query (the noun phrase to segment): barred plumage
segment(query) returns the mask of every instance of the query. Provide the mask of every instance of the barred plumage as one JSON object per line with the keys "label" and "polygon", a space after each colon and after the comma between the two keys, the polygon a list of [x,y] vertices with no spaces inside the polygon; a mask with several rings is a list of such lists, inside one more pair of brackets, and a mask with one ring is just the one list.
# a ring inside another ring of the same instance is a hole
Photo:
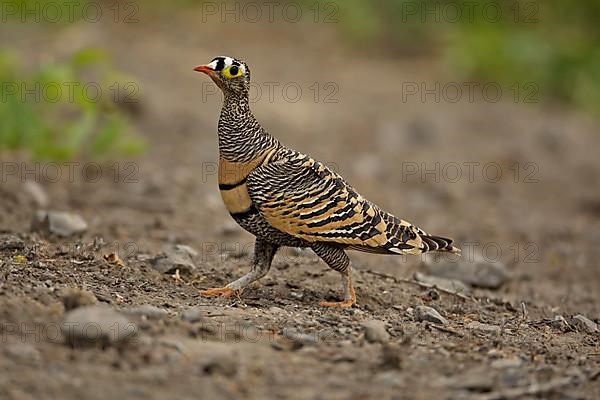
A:
{"label": "barred plumage", "polygon": [[248,93],[251,73],[245,63],[229,57],[217,57],[209,65],[196,67],[197,71],[207,73],[224,92],[224,103],[218,125],[219,143],[219,187],[224,203],[234,219],[245,229],[256,236],[255,258],[251,272],[223,288],[214,288],[201,292],[206,296],[239,294],[248,284],[261,278],[268,272],[273,257],[279,246],[309,247],[331,267],[342,275],[345,301],[331,303],[323,302],[324,306],[349,307],[356,302],[351,279],[351,267],[345,249],[384,254],[417,254],[434,250],[460,253],[459,249],[453,247],[451,239],[429,235],[419,228],[384,211],[363,197],[339,175],[323,164],[308,156],[286,147],[264,130],[250,111]]}

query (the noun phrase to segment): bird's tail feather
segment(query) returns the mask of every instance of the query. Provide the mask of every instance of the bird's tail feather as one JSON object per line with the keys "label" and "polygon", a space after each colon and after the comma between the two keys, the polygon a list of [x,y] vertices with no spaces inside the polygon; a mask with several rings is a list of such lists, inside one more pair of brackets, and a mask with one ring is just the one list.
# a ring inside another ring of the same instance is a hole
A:
{"label": "bird's tail feather", "polygon": [[453,241],[452,239],[431,235],[420,235],[423,243],[427,248],[423,248],[423,252],[432,251],[436,251],[449,252],[455,254],[460,254],[462,250],[452,245]]}

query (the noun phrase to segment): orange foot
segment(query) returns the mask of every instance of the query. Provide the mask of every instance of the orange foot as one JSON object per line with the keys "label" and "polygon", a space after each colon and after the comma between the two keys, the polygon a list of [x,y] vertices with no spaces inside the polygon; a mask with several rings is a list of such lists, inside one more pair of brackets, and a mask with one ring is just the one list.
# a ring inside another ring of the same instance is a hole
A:
{"label": "orange foot", "polygon": [[241,294],[242,290],[235,290],[227,287],[224,287],[220,288],[210,288],[206,290],[201,291],[200,294],[205,297],[219,297],[217,296],[226,297],[230,297],[235,296],[239,297]]}
{"label": "orange foot", "polygon": [[322,301],[318,304],[323,307],[340,308],[349,308],[353,306],[356,302],[355,298],[339,302],[332,302]]}

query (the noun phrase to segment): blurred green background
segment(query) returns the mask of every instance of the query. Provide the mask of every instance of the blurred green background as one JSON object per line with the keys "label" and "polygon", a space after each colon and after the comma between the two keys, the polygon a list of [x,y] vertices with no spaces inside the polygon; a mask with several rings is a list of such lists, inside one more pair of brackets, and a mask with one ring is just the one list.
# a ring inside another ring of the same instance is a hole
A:
{"label": "blurred green background", "polygon": [[[455,79],[493,81],[507,88],[516,83],[524,85],[535,83],[531,93],[544,104],[555,104],[597,115],[600,109],[600,2],[593,0],[570,3],[558,0],[536,1],[477,2],[384,0],[367,2],[362,0],[328,1],[300,0],[305,9],[318,9],[321,14],[314,17],[325,22],[333,22],[348,51],[367,55],[371,53],[391,59],[412,59],[427,60]],[[136,82],[136,77],[119,70],[102,48],[84,48],[70,54],[41,62],[28,63],[24,54],[8,42],[2,42],[0,52],[0,79],[3,83],[0,107],[0,151],[17,151],[33,159],[60,160],[79,158],[104,159],[138,154],[144,150],[144,142],[130,121],[131,113],[123,104],[122,86]],[[74,13],[74,19],[61,18],[58,22],[37,21],[31,16],[23,17],[21,9],[40,10],[51,4],[62,8],[63,18],[68,9],[66,1],[19,0],[2,3],[2,28],[6,30],[32,28],[37,36],[68,29],[81,22],[81,13]],[[101,2],[108,9],[119,9],[121,19],[135,18],[140,8],[155,18],[169,19],[171,15],[198,11],[203,2],[189,0],[166,4],[157,1],[137,2]],[[91,100],[84,90],[90,83],[101,88],[103,93],[111,93],[112,84],[119,87],[118,95],[104,96],[98,101]],[[52,93],[54,83],[63,88],[76,82],[71,99]],[[37,96],[27,91],[37,87],[50,88]]]}

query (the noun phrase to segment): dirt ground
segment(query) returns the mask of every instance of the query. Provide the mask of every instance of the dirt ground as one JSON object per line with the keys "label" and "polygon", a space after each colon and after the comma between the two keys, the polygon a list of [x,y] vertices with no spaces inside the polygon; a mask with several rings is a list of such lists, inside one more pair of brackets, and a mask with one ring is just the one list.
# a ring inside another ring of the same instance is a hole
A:
{"label": "dirt ground", "polygon": [[[77,213],[89,223],[86,233],[68,239],[29,230],[33,215],[39,207],[25,188],[22,171],[36,166],[7,153],[2,156],[4,166],[17,164],[19,173],[4,177],[0,186],[0,227],[5,237],[24,242],[0,250],[0,399],[89,399],[286,398],[329,399],[521,398],[600,399],[600,334],[573,322],[577,314],[600,323],[600,271],[598,265],[600,234],[600,140],[598,123],[589,117],[554,106],[524,105],[507,93],[497,102],[463,97],[457,102],[403,95],[406,82],[432,86],[449,82],[445,73],[424,62],[351,52],[331,27],[312,23],[274,25],[202,23],[197,12],[166,19],[147,15],[141,24],[80,23],[44,36],[3,30],[2,34],[35,63],[86,46],[106,47],[120,68],[138,78],[141,90],[133,124],[148,142],[148,152],[136,160],[118,162],[119,178],[114,180],[114,164],[102,165],[103,178],[94,183],[84,180],[83,163],[78,164],[74,178],[49,182],[42,172],[35,178],[49,196],[50,208]],[[352,253],[358,304],[350,310],[322,309],[317,302],[340,296],[339,277],[308,252],[286,249],[277,255],[269,275],[237,299],[207,299],[199,296],[199,289],[223,285],[249,270],[253,238],[233,224],[221,203],[216,184],[216,123],[221,103],[220,95],[209,92],[208,78],[192,73],[193,67],[223,53],[247,60],[255,83],[299,84],[304,94],[294,102],[275,89],[272,102],[264,92],[252,108],[263,125],[283,142],[331,165],[371,201],[433,233],[453,237],[462,248],[464,261],[484,257],[503,265],[510,277],[498,290],[475,288],[467,296],[413,283],[414,272],[427,272],[420,257],[394,257]],[[110,329],[133,329],[125,340],[88,347],[68,345],[61,329],[65,316],[91,302],[119,312]],[[180,277],[155,270],[150,260],[175,245],[191,246],[194,269],[181,268]],[[434,307],[446,320],[445,324],[418,320],[418,306]],[[334,83],[336,102],[325,102],[329,82]],[[369,320],[380,320],[376,335],[363,326]],[[116,252],[124,265],[104,259]],[[310,87],[316,83],[322,90],[316,98]]]}

